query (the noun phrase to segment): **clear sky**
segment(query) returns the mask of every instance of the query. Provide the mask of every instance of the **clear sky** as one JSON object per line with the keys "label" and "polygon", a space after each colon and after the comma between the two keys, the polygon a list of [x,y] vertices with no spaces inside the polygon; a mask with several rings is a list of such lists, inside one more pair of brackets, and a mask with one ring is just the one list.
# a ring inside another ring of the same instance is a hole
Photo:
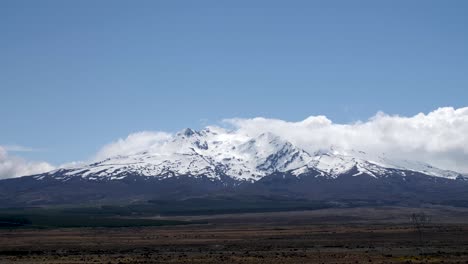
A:
{"label": "clear sky", "polygon": [[379,111],[407,116],[430,111],[442,106],[462,107],[468,105],[468,1],[271,1],[44,1],[2,0],[0,4],[0,145],[18,145],[39,149],[43,151],[17,153],[24,157],[44,160],[57,164],[68,161],[86,159],[105,144],[136,131],[149,130],[176,131],[185,127],[200,128],[206,125],[219,123],[224,118],[261,116],[294,121],[321,114],[338,123],[348,123],[367,119]]}

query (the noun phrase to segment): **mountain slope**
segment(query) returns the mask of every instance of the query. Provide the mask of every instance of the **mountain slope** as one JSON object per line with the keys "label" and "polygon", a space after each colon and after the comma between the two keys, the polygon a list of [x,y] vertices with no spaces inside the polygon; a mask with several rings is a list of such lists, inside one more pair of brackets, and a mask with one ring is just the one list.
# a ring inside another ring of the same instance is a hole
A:
{"label": "mountain slope", "polygon": [[270,133],[264,133],[254,137],[219,132],[209,128],[201,131],[186,129],[169,139],[149,148],[144,151],[112,157],[80,167],[58,169],[48,173],[0,181],[0,200],[3,205],[14,204],[59,204],[96,202],[103,203],[126,202],[150,199],[183,199],[193,197],[216,195],[277,195],[321,200],[346,199],[396,200],[401,201],[411,199],[423,201],[468,200],[466,193],[468,182],[461,174],[451,171],[442,170],[420,162],[393,160],[383,155],[371,155],[362,151],[329,149],[310,153],[279,137]]}
{"label": "mountain slope", "polygon": [[[111,180],[119,180],[130,174],[157,177],[161,179],[180,175],[203,176],[216,180],[225,175],[235,180],[246,181],[256,181],[274,172],[286,172],[291,171],[297,176],[311,169],[321,171],[320,175],[328,177],[336,177],[356,167],[358,171],[357,174],[365,174],[377,177],[387,174],[389,169],[407,170],[414,171],[433,176],[455,179],[461,174],[452,171],[442,170],[420,162],[402,161],[391,160],[383,156],[374,157],[361,151],[338,151],[331,149],[310,154],[287,141],[270,133],[264,133],[252,138],[246,136],[242,137],[235,134],[218,133],[209,129],[198,131],[187,129],[176,135],[171,139],[149,150],[122,156],[116,156],[81,167],[60,169],[49,173],[49,175],[59,175],[58,179],[66,180],[73,176],[77,176],[89,179],[96,179],[105,178]],[[37,180],[45,175],[38,175]]]}

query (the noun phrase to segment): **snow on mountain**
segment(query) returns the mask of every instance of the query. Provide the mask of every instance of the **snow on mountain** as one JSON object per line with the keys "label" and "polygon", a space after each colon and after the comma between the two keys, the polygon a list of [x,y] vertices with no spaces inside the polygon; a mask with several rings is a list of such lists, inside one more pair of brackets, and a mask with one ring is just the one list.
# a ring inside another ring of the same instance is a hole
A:
{"label": "snow on mountain", "polygon": [[218,131],[214,128],[207,128],[200,131],[185,129],[159,145],[145,151],[130,155],[119,155],[81,167],[62,169],[50,172],[49,175],[59,175],[65,180],[69,177],[82,177],[90,179],[106,178],[111,179],[121,179],[131,174],[164,178],[187,175],[194,177],[204,176],[214,180],[226,176],[239,180],[256,181],[276,171],[283,172],[291,171],[294,175],[299,176],[312,171],[318,171],[320,176],[335,178],[354,169],[358,171],[352,176],[366,175],[378,178],[396,169],[403,177],[406,170],[421,172],[428,175],[453,179],[461,175],[451,171],[442,170],[420,162],[402,161],[389,159],[382,155],[371,155],[362,151],[349,150],[345,151],[332,148],[311,154],[295,146],[289,142],[271,133],[263,133],[256,137],[252,137],[224,131]]}
{"label": "snow on mountain", "polygon": [[403,159],[398,159],[387,157],[385,153],[375,154],[368,153],[363,151],[349,150],[334,150],[335,153],[346,156],[353,157],[356,159],[363,160],[375,165],[385,168],[388,168],[400,170],[405,170],[419,172],[427,175],[452,179],[455,179],[462,174],[453,171],[440,169],[423,162],[411,160]]}
{"label": "snow on mountain", "polygon": [[356,168],[358,172],[352,175],[355,176],[365,174],[376,178],[380,175],[384,175],[389,172],[388,168],[372,163],[368,161],[351,156],[340,155],[340,154],[323,153],[315,156],[312,167],[324,173],[324,175],[328,175],[333,178],[337,177],[350,171],[354,168]]}

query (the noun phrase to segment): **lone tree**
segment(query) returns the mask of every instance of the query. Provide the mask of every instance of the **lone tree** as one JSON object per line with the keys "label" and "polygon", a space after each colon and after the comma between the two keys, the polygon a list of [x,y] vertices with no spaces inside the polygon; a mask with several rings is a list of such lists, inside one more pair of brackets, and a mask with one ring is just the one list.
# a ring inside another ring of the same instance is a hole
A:
{"label": "lone tree", "polygon": [[418,236],[420,244],[424,243],[423,242],[423,231],[426,226],[431,223],[432,219],[430,215],[428,215],[423,212],[419,213],[413,213],[410,218],[411,223],[415,229],[418,234]]}

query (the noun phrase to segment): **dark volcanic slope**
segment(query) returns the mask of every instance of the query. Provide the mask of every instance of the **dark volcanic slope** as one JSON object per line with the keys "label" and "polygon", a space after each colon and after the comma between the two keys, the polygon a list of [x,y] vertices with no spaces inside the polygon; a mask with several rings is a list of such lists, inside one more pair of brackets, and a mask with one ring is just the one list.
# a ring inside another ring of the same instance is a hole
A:
{"label": "dark volcanic slope", "polygon": [[70,177],[65,181],[57,179],[57,175],[41,176],[40,181],[36,175],[0,181],[0,202],[2,206],[47,205],[45,204],[124,203],[152,200],[180,200],[197,197],[217,197],[221,196],[238,197],[270,196],[299,199],[334,201],[359,200],[375,202],[417,205],[421,203],[454,204],[461,205],[468,204],[468,182],[462,179],[449,179],[430,176],[415,172],[405,171],[406,176],[402,178],[400,170],[377,178],[366,174],[356,175],[356,170],[351,170],[335,178],[319,176],[319,172],[310,171],[306,174],[296,176],[288,172],[277,172],[267,176],[255,182],[245,181],[236,181],[228,177],[221,177],[221,180],[215,180],[205,177],[192,177],[188,175],[177,176],[163,179],[157,177],[130,175],[120,180],[94,180],[78,177]]}

